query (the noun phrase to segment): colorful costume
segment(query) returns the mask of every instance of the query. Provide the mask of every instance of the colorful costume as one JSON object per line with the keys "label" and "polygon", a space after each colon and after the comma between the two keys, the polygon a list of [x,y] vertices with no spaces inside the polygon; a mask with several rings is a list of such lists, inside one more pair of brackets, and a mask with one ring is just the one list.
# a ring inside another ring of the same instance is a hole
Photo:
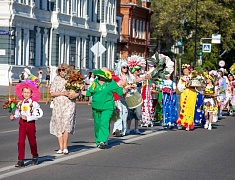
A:
{"label": "colorful costume", "polygon": [[[36,126],[35,121],[42,117],[43,116],[43,112],[40,107],[40,106],[36,101],[40,101],[40,92],[38,88],[40,82],[36,76],[30,75],[23,83],[19,83],[15,88],[15,92],[17,96],[21,101],[18,103],[17,108],[15,111],[14,117],[15,119],[19,119],[19,128],[18,149],[18,162],[16,165],[16,167],[24,166],[25,152],[25,145],[26,135],[27,137],[29,142],[31,153],[33,157],[32,162],[33,160],[33,164],[37,164],[38,162],[38,155],[36,137]],[[31,98],[27,99],[26,100],[23,96],[23,92],[24,88],[30,89],[32,93]],[[26,116],[27,118],[28,119],[23,119],[22,116]]]}
{"label": "colorful costume", "polygon": [[93,116],[94,118],[94,126],[96,142],[97,146],[98,146],[104,143],[108,140],[109,134],[109,130],[110,120],[113,114],[113,112],[116,108],[114,101],[113,93],[117,93],[119,96],[123,95],[123,88],[119,87],[116,82],[112,80],[112,76],[110,72],[109,71],[95,70],[93,71],[94,75],[105,78],[107,80],[102,85],[100,84],[98,79],[95,79],[91,87],[87,90],[86,95],[87,97],[92,96],[92,104],[91,102]]}
{"label": "colorful costume", "polygon": [[177,110],[178,104],[176,93],[171,92],[173,91],[177,88],[176,87],[175,83],[171,80],[163,80],[162,83],[162,88],[163,96],[162,100],[163,114],[163,123],[162,123],[164,127],[170,127],[168,128],[175,126],[177,118],[178,118],[178,114]]}
{"label": "colorful costume", "polygon": [[180,105],[181,109],[179,117],[177,121],[177,124],[181,126],[184,126],[187,130],[192,129],[194,129],[194,123],[193,125],[194,117],[195,108],[197,93],[195,89],[190,87],[186,87],[186,84],[188,80],[188,77],[186,76],[182,76],[184,77],[181,77],[177,86],[179,91],[181,92],[180,99]]}

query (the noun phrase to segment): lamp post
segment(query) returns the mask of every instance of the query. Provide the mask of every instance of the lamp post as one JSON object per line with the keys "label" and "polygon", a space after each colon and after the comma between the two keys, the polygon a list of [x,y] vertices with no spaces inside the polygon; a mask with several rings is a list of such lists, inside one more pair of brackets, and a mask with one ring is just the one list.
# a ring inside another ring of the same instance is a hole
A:
{"label": "lamp post", "polygon": [[198,0],[196,0],[196,20],[195,24],[196,22],[195,29],[195,41],[194,44],[195,42],[194,47],[194,67],[196,65],[197,51],[197,25],[198,11]]}

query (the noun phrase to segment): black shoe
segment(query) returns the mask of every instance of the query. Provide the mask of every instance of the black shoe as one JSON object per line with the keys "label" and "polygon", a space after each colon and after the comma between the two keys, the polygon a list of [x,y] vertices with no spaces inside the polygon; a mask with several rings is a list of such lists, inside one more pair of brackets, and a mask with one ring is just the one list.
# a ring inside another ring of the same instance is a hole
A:
{"label": "black shoe", "polygon": [[15,164],[15,167],[24,167],[25,165],[24,166],[24,162],[25,161],[21,160],[16,163],[18,164]]}
{"label": "black shoe", "polygon": [[38,156],[33,156],[32,161],[32,165],[38,165]]}

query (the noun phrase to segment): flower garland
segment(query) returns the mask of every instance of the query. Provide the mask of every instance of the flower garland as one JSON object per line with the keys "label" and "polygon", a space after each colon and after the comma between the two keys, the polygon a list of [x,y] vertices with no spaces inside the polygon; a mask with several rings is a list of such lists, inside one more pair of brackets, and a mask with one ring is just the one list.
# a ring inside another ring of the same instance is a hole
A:
{"label": "flower garland", "polygon": [[[24,104],[23,107],[22,106],[23,103],[22,102],[21,100],[17,106],[17,108],[18,108],[20,115],[22,110],[25,112],[29,111],[28,110],[28,106]],[[30,106],[29,104],[30,108],[30,114],[32,117],[33,111],[33,102],[31,102]]]}

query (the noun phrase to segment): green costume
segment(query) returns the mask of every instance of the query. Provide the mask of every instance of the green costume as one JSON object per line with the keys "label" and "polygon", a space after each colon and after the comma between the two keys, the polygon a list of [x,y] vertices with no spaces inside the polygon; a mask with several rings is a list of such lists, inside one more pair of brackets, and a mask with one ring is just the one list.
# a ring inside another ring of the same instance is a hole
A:
{"label": "green costume", "polygon": [[162,121],[163,117],[162,116],[162,91],[160,91],[159,84],[160,86],[160,82],[158,82],[158,89],[157,87],[158,94],[157,103],[155,108],[154,121],[154,122],[158,122]]}
{"label": "green costume", "polygon": [[109,126],[112,115],[115,108],[113,93],[117,93],[119,96],[123,95],[123,88],[119,87],[116,82],[112,80],[108,81],[101,85],[98,79],[95,79],[91,86],[86,93],[86,96],[92,96],[92,104],[91,102],[93,116],[94,120],[94,128],[95,132],[96,144],[99,145],[101,141],[102,142],[106,142],[108,140],[109,134]]}

